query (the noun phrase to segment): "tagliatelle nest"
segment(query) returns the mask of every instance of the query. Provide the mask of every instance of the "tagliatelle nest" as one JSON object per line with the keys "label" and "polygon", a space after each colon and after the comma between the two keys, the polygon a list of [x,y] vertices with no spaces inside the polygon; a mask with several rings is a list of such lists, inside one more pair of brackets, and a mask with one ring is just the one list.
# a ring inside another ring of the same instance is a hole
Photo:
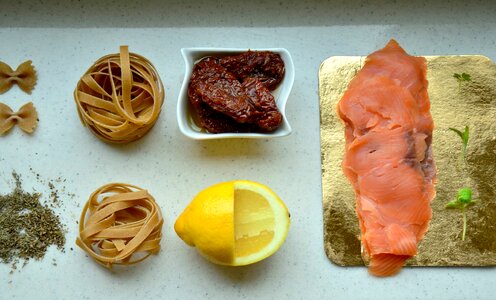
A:
{"label": "tagliatelle nest", "polygon": [[132,185],[120,183],[110,183],[99,188],[92,194],[83,209],[79,224],[79,236],[75,243],[85,251],[100,264],[108,268],[115,264],[125,265],[137,263],[147,258],[152,254],[156,254],[160,251],[161,232],[163,220],[160,208],[152,197],[147,191]]}
{"label": "tagliatelle nest", "polygon": [[74,98],[76,102],[79,115],[84,125],[88,127],[97,137],[107,142],[116,143],[127,143],[138,139],[145,135],[154,125],[160,113],[164,98],[164,88],[158,73],[150,61],[140,55],[128,52],[128,46],[121,46],[119,54],[113,54],[102,57],[91,66],[79,81],[74,92]]}

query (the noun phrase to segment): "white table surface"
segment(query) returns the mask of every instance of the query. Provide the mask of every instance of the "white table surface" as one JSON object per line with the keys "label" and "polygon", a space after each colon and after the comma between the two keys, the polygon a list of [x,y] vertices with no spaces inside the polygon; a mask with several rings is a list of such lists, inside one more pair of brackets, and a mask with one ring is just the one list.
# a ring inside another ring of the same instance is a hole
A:
{"label": "white table surface", "polygon": [[[332,55],[365,55],[381,47],[393,36],[412,54],[423,55],[459,54],[483,54],[496,60],[496,1],[468,1],[394,1],[370,1],[362,4],[357,1],[247,1],[244,7],[234,1],[186,1],[121,3],[117,1],[102,4],[95,1],[30,1],[21,2],[0,0],[0,59],[14,67],[30,58],[39,73],[39,81],[31,96],[15,88],[0,96],[0,100],[16,110],[25,102],[33,101],[39,112],[40,122],[36,132],[30,137],[15,127],[6,137],[0,137],[0,193],[8,192],[12,187],[10,173],[14,168],[23,176],[25,190],[36,189],[48,194],[47,185],[36,179],[35,172],[45,179],[65,178],[68,182],[58,184],[77,197],[64,197],[59,212],[68,231],[65,254],[51,248],[43,261],[32,261],[21,270],[9,275],[9,266],[0,264],[0,299],[35,299],[231,299],[235,298],[268,299],[489,299],[494,296],[496,273],[495,268],[406,268],[397,276],[385,279],[371,277],[364,268],[343,268],[330,263],[323,250],[319,127],[318,68],[323,60]],[[295,83],[287,105],[287,114],[293,129],[292,136],[271,140],[229,140],[200,142],[187,139],[179,132],[175,117],[176,103],[185,68],[178,49],[192,46],[233,47],[285,47],[291,52],[296,68]],[[175,220],[196,193],[211,184],[234,179],[251,179],[267,184],[285,201],[291,213],[292,222],[287,241],[276,254],[261,263],[241,268],[220,267],[206,261],[178,238],[173,229]],[[72,93],[78,79],[94,61],[105,54],[118,52],[118,46],[128,44],[131,51],[145,56],[155,64],[166,87],[165,105],[155,128],[142,140],[123,146],[111,146],[100,141],[82,126],[77,116]],[[138,266],[121,272],[109,272],[94,263],[74,244],[81,205],[98,186],[115,181],[129,182],[148,189],[156,198],[162,209],[165,219],[161,252]]]}

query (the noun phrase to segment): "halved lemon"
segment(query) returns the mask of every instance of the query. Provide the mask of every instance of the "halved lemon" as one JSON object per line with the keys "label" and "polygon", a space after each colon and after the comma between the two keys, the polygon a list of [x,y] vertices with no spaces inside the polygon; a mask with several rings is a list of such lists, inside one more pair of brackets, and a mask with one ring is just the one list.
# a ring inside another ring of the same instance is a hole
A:
{"label": "halved lemon", "polygon": [[265,259],[277,251],[286,239],[290,223],[290,219],[287,207],[274,192],[266,186],[256,182],[244,180],[238,180],[214,185],[204,190],[197,195],[179,217],[176,222],[174,228],[179,237],[190,246],[196,247],[199,253],[212,262],[224,265],[239,266],[251,264]]}

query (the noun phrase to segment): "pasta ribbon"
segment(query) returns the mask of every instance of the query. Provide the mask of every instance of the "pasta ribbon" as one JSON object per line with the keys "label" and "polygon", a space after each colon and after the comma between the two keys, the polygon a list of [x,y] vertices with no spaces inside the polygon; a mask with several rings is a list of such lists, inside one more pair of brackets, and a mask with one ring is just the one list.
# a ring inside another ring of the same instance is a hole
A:
{"label": "pasta ribbon", "polygon": [[120,46],[120,54],[113,54],[102,57],[91,66],[79,81],[74,92],[74,98],[77,105],[78,113],[83,125],[89,128],[92,133],[104,141],[112,143],[127,143],[143,137],[154,125],[160,113],[164,98],[164,87],[156,69],[147,59],[137,54],[129,53],[127,46]]}
{"label": "pasta ribbon", "polygon": [[161,232],[163,221],[161,211],[155,200],[147,191],[133,185],[120,183],[111,183],[101,187],[91,194],[82,211],[79,224],[79,236],[76,241],[77,245],[85,251],[98,263],[110,269],[114,264],[125,265],[134,264],[142,261],[152,254],[156,254],[160,251]]}

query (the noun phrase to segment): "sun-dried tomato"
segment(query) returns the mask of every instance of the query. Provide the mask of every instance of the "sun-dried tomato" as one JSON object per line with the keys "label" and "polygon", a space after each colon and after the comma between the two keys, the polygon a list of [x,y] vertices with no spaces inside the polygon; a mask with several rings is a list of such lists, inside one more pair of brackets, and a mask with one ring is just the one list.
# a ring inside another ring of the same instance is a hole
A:
{"label": "sun-dried tomato", "polygon": [[240,81],[244,81],[247,78],[258,78],[269,90],[273,90],[280,82],[283,78],[285,71],[284,63],[279,54],[268,51],[248,51],[241,54],[233,56],[227,56],[220,59],[220,64],[233,73]]}
{"label": "sun-dried tomato", "polygon": [[284,74],[284,64],[279,55],[271,52],[254,52],[250,51],[239,55],[227,57],[220,59],[209,57],[202,60],[196,64],[193,70],[188,89],[189,100],[198,116],[200,126],[213,133],[228,132],[242,132],[259,131],[266,132],[275,131],[282,121],[282,116],[278,110],[275,101],[269,89],[273,88],[281,81]]}

